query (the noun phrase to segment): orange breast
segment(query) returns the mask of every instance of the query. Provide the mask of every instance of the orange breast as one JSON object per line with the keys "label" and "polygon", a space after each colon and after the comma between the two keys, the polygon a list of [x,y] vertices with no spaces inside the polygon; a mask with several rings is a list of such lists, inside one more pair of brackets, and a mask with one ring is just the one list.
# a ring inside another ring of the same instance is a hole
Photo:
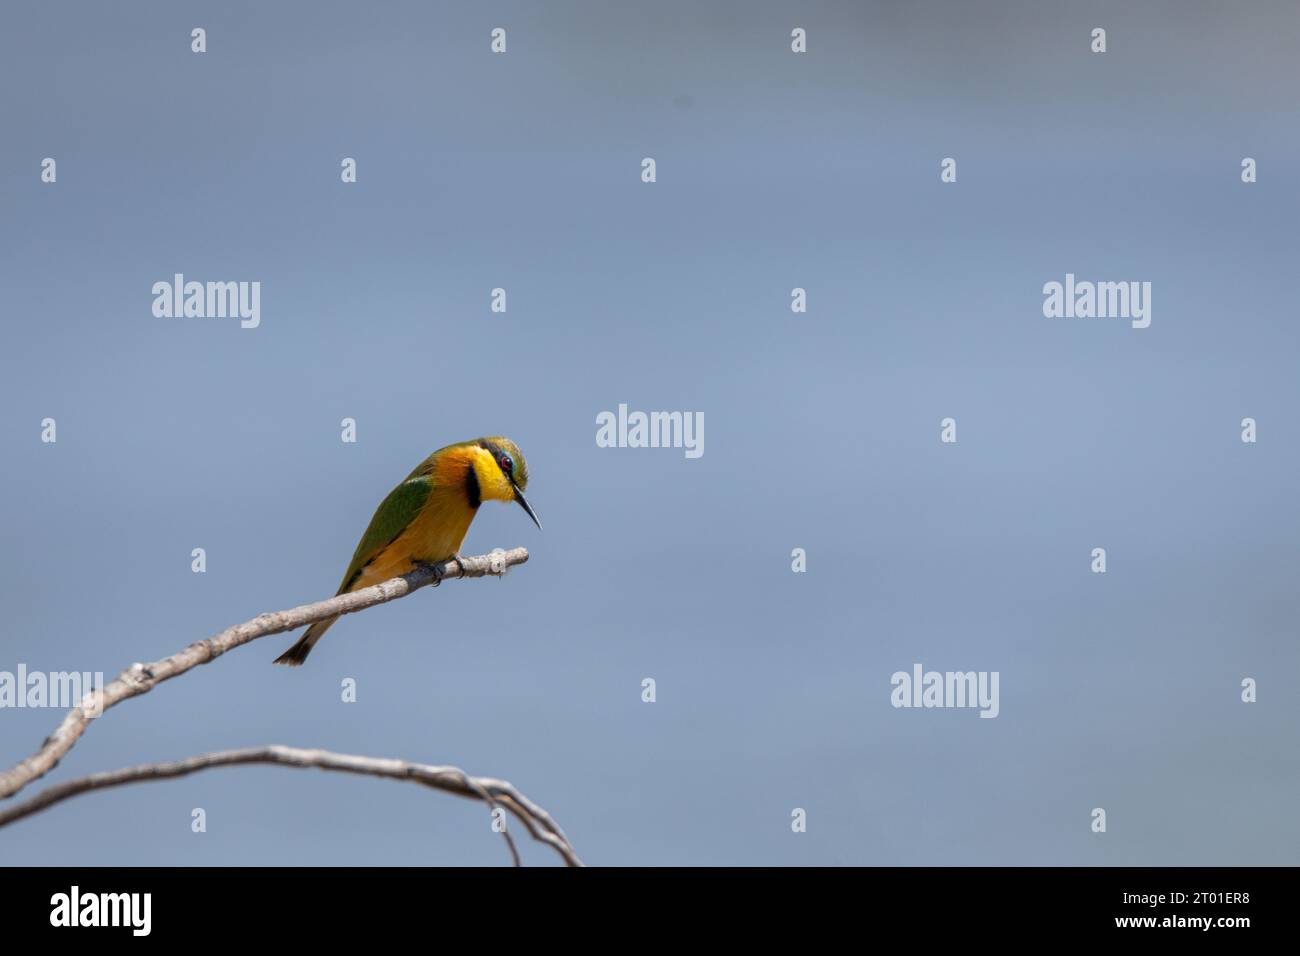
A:
{"label": "orange breast", "polygon": [[410,572],[417,562],[436,563],[455,556],[460,550],[476,512],[470,507],[464,488],[462,463],[459,481],[448,467],[445,474],[435,474],[434,487],[422,511],[401,534],[366,566],[351,590],[362,588]]}

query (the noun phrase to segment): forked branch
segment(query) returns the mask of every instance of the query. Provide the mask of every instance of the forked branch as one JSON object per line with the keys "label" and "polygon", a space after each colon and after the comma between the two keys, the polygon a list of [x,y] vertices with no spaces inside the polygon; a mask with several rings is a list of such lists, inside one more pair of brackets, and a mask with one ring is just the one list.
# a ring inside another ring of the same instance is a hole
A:
{"label": "forked branch", "polygon": [[[10,797],[57,766],[96,717],[119,702],[146,693],[154,687],[254,640],[392,601],[440,580],[498,575],[529,559],[526,549],[518,548],[486,555],[450,560],[373,586],[284,611],[268,612],[195,643],[157,662],[133,664],[105,686],[87,693],[34,754],[0,774],[0,799]],[[150,764],[88,776],[52,787],[31,799],[0,813],[1,826],[77,794],[136,781],[182,776],[204,768],[243,763],[267,763],[302,766],[416,780],[436,788],[503,806],[523,822],[534,837],[553,846],[572,866],[579,863],[567,840],[546,813],[505,782],[489,778],[473,778],[458,769],[374,758],[334,754],[325,751],[274,746],[201,755],[172,763]]]}

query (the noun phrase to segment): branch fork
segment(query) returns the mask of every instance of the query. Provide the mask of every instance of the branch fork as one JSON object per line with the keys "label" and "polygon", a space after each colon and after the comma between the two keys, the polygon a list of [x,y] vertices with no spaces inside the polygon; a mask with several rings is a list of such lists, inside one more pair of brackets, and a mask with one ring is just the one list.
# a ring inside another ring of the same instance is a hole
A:
{"label": "branch fork", "polygon": [[[510,567],[527,562],[529,553],[523,547],[472,557],[454,558],[363,589],[282,611],[268,612],[192,644],[160,661],[132,664],[108,684],[85,695],[35,753],[0,774],[0,799],[9,798],[56,767],[88,727],[90,722],[121,701],[144,694],[159,684],[259,638],[288,631],[328,618],[356,612],[406,596],[423,587],[451,579],[503,575]],[[547,813],[504,780],[471,777],[458,768],[274,745],[204,754],[169,763],[155,763],[94,774],[53,786],[25,801],[0,812],[0,828],[80,793],[136,782],[169,779],[211,768],[243,764],[270,764],[321,769],[417,781],[430,787],[506,809],[524,824],[533,838],[549,845],[571,866],[582,865],[565,836]],[[502,830],[516,866],[520,859],[510,834]]]}

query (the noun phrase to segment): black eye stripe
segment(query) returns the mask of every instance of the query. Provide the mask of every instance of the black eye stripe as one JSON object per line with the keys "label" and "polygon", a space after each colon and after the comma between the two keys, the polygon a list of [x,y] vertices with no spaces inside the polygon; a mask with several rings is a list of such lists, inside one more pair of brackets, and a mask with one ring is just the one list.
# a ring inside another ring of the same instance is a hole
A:
{"label": "black eye stripe", "polygon": [[513,480],[514,464],[513,458],[499,446],[485,440],[479,440],[478,445],[489,453],[493,457],[494,461],[506,476]]}

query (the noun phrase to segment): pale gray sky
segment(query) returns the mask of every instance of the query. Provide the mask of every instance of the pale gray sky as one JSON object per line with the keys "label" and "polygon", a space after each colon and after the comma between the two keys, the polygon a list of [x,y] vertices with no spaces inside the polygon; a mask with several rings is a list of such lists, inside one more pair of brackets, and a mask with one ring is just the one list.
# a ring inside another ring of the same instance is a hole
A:
{"label": "pale gray sky", "polygon": [[[340,622],[300,671],[270,666],[292,637],[262,640],[106,714],[48,780],[228,747],[278,743],[430,761],[509,779],[552,812],[590,864],[1290,864],[1298,862],[1297,517],[1296,106],[1300,37],[1294,3],[1217,14],[1209,4],[876,3],[390,4],[158,3],[11,5],[0,28],[0,445],[0,669],[120,671],[253,615],[329,595],[377,501],[432,448],[481,434],[509,434],[527,453],[541,534],[517,508],[484,507],[466,549],[528,546],[533,560],[503,581],[456,582]],[[0,832],[0,859],[25,864],[503,864],[507,858],[482,807],[391,783],[260,767],[88,796]],[[153,318],[151,286],[178,271],[194,279],[261,281],[261,324]],[[1043,318],[1041,287],[1065,277],[1152,282],[1152,325]],[[1000,714],[892,708],[889,675],[913,667],[1000,672]],[[619,406],[704,412],[707,452],[597,448],[595,418]],[[58,722],[57,711],[0,710],[0,764],[25,757]],[[488,52],[491,27],[508,28],[508,54]],[[1087,51],[1092,26],[1108,28],[1108,53]],[[791,27],[808,29],[809,53],[789,52]],[[939,183],[939,160],[957,158],[958,183]],[[939,443],[940,419],[958,420],[957,445]],[[1258,159],[1259,183],[1239,182],[1243,156]],[[208,53],[190,53],[191,27],[208,29]],[[58,444],[38,441],[42,418],[58,419]],[[506,315],[487,311],[495,286],[509,290]],[[358,159],[359,182],[339,182],[342,157]],[[1089,832],[1091,808],[1107,808],[1107,834]],[[1108,573],[1089,573],[1092,548],[1107,548]],[[523,841],[527,862],[552,864],[550,851]],[[639,182],[642,157],[657,159],[658,183]],[[342,417],[357,419],[358,443],[338,440]],[[58,159],[58,183],[38,181],[45,156]],[[808,314],[788,308],[794,286],[808,289]],[[1257,444],[1238,440],[1245,416],[1259,421]],[[207,574],[190,573],[192,548],[207,549]],[[1257,704],[1238,698],[1246,676],[1259,680]],[[807,549],[807,573],[790,572],[792,548]],[[339,702],[345,677],[358,681],[358,703]],[[790,832],[794,807],[807,809],[807,833]],[[190,832],[193,808],[206,810],[208,833]],[[657,680],[657,703],[641,702],[643,678]]]}

